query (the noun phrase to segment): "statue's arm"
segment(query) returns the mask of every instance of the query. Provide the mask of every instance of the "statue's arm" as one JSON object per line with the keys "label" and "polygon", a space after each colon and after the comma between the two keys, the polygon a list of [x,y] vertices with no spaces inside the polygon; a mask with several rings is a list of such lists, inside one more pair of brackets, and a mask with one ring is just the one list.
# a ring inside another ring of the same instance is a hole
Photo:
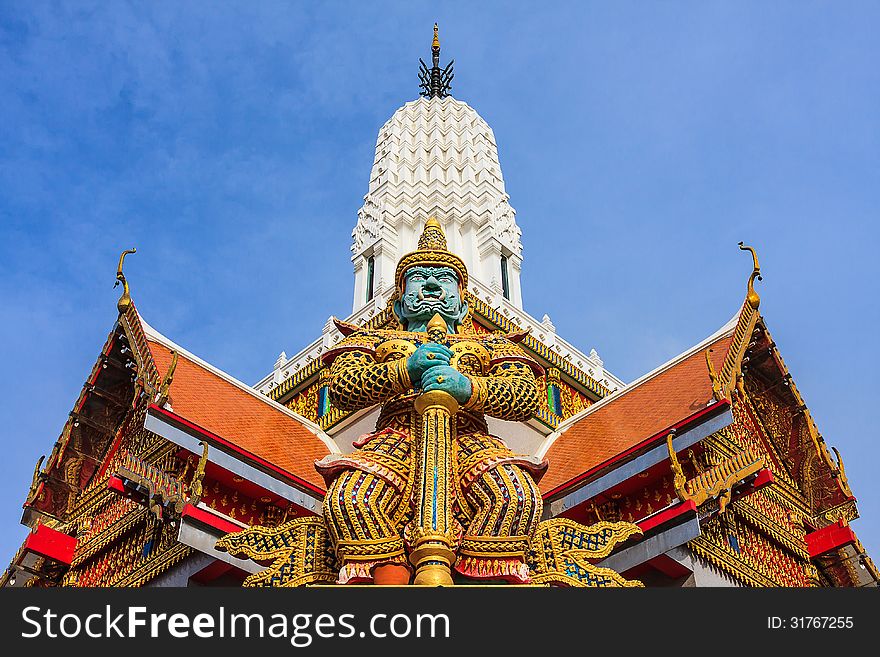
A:
{"label": "statue's arm", "polygon": [[531,367],[526,362],[508,361],[496,365],[486,377],[469,376],[473,390],[470,399],[464,404],[464,408],[476,410],[501,419],[515,421],[523,421],[532,417],[538,408],[539,399],[536,379]]}
{"label": "statue's arm", "polygon": [[333,360],[330,371],[329,393],[332,404],[339,409],[347,411],[356,411],[385,401],[391,397],[412,388],[406,366],[406,359],[402,358],[384,363],[377,363],[371,354],[361,351],[351,351],[339,355]]}

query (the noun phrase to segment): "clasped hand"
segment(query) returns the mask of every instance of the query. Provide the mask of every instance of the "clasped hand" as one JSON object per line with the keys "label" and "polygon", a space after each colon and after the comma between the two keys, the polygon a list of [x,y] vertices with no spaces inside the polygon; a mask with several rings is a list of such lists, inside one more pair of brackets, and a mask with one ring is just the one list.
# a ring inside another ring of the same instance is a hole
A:
{"label": "clasped hand", "polygon": [[460,403],[466,403],[472,393],[472,385],[468,378],[449,365],[453,352],[446,346],[435,343],[427,343],[422,345],[407,359],[407,371],[414,386],[425,392],[439,390],[446,392],[451,395]]}

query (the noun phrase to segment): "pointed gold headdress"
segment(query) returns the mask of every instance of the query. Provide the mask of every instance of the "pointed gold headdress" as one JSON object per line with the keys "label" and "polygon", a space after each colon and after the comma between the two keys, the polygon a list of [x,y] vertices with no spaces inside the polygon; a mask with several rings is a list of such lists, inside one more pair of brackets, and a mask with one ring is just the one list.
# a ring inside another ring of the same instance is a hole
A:
{"label": "pointed gold headdress", "polygon": [[462,259],[448,251],[446,238],[440,223],[436,218],[432,217],[427,220],[422,234],[419,239],[417,250],[403,256],[397,266],[395,279],[398,290],[403,289],[403,279],[407,270],[415,266],[444,266],[452,268],[458,274],[461,289],[467,289],[468,276],[466,267]]}

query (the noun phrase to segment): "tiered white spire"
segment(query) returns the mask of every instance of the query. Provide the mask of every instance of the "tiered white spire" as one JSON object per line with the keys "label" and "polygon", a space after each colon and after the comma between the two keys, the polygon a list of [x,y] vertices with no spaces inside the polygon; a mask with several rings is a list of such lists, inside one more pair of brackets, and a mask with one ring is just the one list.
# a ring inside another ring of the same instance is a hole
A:
{"label": "tiered white spire", "polygon": [[[521,233],[505,189],[493,131],[471,106],[450,96],[453,62],[441,69],[438,28],[435,23],[431,67],[422,61],[419,75],[422,98],[401,106],[379,131],[369,185],[353,231],[352,258],[355,275],[353,310],[346,322],[360,325],[385,309],[387,301],[394,295],[394,275],[399,258],[415,249],[426,220],[434,216],[444,229],[449,250],[465,260],[469,276],[468,291],[519,327],[532,332],[535,339],[612,391],[624,384],[606,370],[594,349],[588,356],[557,335],[555,326],[546,314],[541,322],[524,311],[520,283],[522,256]],[[330,317],[320,337],[290,359],[282,352],[272,372],[255,385],[260,392],[267,393],[331,348],[343,337]],[[363,419],[351,426],[360,432],[372,422]]]}
{"label": "tiered white spire", "polygon": [[382,303],[393,290],[393,275],[398,258],[414,249],[425,221],[433,215],[440,221],[446,234],[450,250],[464,259],[471,279],[489,289],[501,291],[516,308],[522,308],[520,277],[522,257],[521,232],[515,221],[515,212],[508,202],[493,132],[486,122],[467,103],[448,97],[421,98],[401,106],[379,132],[369,187],[353,233],[352,258],[355,272],[354,313],[369,303]]}

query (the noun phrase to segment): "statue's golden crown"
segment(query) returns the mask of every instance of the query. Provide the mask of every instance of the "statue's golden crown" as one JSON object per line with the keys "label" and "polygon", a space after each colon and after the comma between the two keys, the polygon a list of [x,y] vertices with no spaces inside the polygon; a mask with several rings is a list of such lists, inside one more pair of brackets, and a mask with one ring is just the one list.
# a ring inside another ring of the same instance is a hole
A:
{"label": "statue's golden crown", "polygon": [[448,251],[446,238],[440,222],[436,218],[432,217],[427,220],[422,234],[419,239],[417,250],[403,256],[398,263],[396,270],[395,279],[398,290],[402,290],[405,272],[415,266],[443,266],[452,268],[458,274],[461,290],[467,289],[468,277],[467,270],[463,260],[456,255]]}

